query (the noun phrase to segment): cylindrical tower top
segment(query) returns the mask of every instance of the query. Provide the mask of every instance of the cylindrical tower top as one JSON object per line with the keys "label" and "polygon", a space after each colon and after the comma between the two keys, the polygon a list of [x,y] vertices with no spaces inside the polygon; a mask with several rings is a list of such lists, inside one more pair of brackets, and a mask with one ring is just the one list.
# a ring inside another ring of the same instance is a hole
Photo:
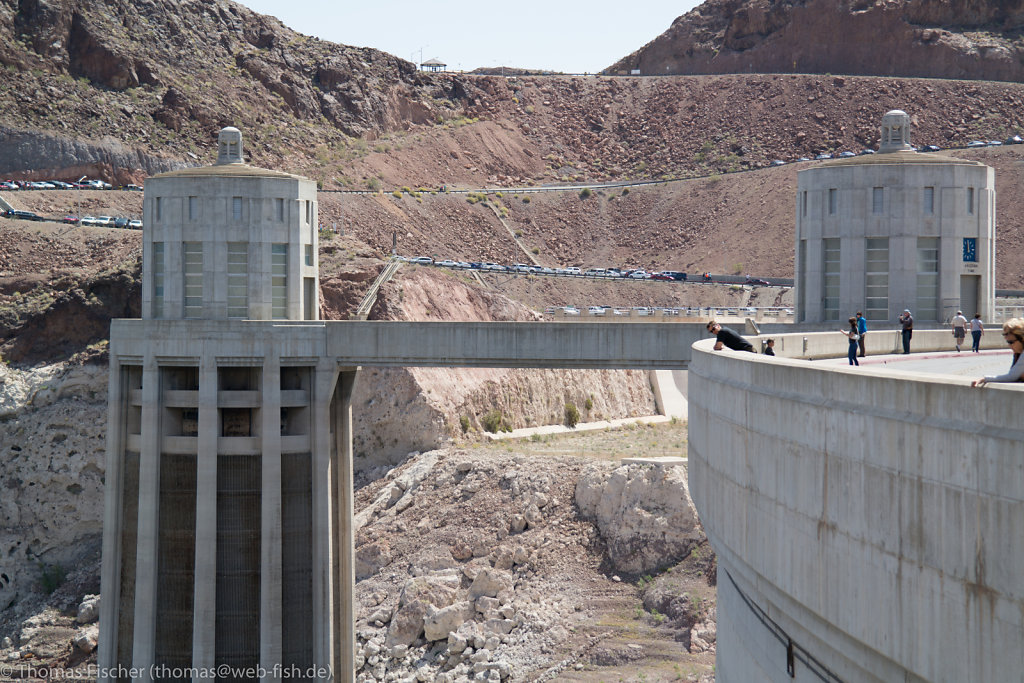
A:
{"label": "cylindrical tower top", "polygon": [[883,153],[913,150],[910,141],[910,117],[903,110],[893,110],[886,113],[882,118],[879,152]]}
{"label": "cylindrical tower top", "polygon": [[242,133],[237,128],[231,127],[225,127],[219,131],[218,138],[218,156],[217,165],[236,163],[243,163]]}

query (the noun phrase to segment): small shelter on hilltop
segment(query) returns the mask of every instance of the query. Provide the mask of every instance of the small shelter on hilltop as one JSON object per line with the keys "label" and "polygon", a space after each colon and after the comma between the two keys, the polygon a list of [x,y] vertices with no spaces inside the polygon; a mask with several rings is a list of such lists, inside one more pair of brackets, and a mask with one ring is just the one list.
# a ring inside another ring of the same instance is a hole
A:
{"label": "small shelter on hilltop", "polygon": [[421,63],[420,66],[421,70],[437,72],[440,71],[446,71],[446,64],[435,58],[433,58]]}

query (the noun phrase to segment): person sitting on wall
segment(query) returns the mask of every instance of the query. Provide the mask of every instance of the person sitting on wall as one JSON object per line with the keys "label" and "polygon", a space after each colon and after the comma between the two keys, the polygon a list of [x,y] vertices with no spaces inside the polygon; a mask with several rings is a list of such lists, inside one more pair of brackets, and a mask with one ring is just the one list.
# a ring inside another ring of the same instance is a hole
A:
{"label": "person sitting on wall", "polygon": [[767,339],[763,353],[764,355],[775,356],[774,347],[775,340],[771,338]]}
{"label": "person sitting on wall", "polygon": [[716,342],[714,346],[714,350],[719,351],[725,346],[733,350],[740,351],[754,352],[753,345],[732,329],[723,326],[713,319],[707,323],[707,330],[716,336]]}
{"label": "person sitting on wall", "polygon": [[1015,382],[1024,381],[1024,342],[1024,318],[1014,318],[1003,324],[1003,336],[1013,352],[1013,360],[1009,372],[1002,375],[988,376],[972,382],[972,386],[982,386],[991,382]]}

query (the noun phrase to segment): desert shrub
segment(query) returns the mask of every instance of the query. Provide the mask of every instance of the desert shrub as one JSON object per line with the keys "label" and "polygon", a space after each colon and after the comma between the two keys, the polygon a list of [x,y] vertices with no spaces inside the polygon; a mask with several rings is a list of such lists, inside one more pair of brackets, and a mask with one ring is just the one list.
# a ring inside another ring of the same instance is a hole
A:
{"label": "desert shrub", "polygon": [[593,403],[592,396],[590,396],[585,400],[584,405],[585,410],[589,412],[593,407]]}
{"label": "desert shrub", "polygon": [[565,404],[564,415],[564,425],[570,428],[575,428],[579,421],[580,416],[579,411],[575,404],[571,402]]}
{"label": "desert shrub", "polygon": [[579,194],[580,199],[585,199],[589,198],[592,194],[591,188],[583,188]]}
{"label": "desert shrub", "polygon": [[468,433],[470,426],[470,419],[466,416],[460,416],[459,420],[461,429],[463,434]]}
{"label": "desert shrub", "polygon": [[391,194],[395,197],[401,199],[402,197],[402,193],[398,190],[394,190]]}
{"label": "desert shrub", "polygon": [[514,233],[516,238],[521,238],[523,233],[522,232],[521,230],[516,230]]}
{"label": "desert shrub", "polygon": [[372,177],[366,180],[366,185],[369,190],[374,191],[378,191],[381,187],[381,183],[379,179],[375,177]]}
{"label": "desert shrub", "polygon": [[522,199],[523,204],[528,204],[532,201],[531,200],[530,196],[526,195],[524,195]]}
{"label": "desert shrub", "polygon": [[484,415],[481,419],[481,424],[486,432],[495,433],[502,430],[503,416],[502,412],[499,410],[492,410]]}
{"label": "desert shrub", "polygon": [[51,594],[64,583],[67,575],[67,571],[63,566],[46,564],[40,562],[39,566],[40,572],[40,584],[46,594]]}
{"label": "desert shrub", "polygon": [[622,196],[625,196],[629,194],[630,190],[628,187],[622,189]]}
{"label": "desert shrub", "polygon": [[531,253],[535,255],[537,255],[541,252],[540,251],[539,247],[534,247],[531,249]]}

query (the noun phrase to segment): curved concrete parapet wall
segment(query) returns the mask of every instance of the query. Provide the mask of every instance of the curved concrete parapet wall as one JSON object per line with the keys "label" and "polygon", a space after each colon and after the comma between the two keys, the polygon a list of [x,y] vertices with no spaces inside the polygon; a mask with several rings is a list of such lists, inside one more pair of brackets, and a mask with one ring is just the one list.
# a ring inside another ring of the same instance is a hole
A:
{"label": "curved concrete parapet wall", "polygon": [[[1024,675],[1024,384],[971,388],[969,380],[897,371],[880,366],[852,368],[791,358],[711,351],[711,339],[693,345],[689,377],[689,489],[719,560],[717,680],[726,683],[753,681],[1023,681]],[[846,341],[836,333],[776,335],[776,349],[818,349],[821,355],[845,355]],[[950,333],[915,333],[915,348],[949,348]],[[990,345],[1002,339],[989,333]]]}

